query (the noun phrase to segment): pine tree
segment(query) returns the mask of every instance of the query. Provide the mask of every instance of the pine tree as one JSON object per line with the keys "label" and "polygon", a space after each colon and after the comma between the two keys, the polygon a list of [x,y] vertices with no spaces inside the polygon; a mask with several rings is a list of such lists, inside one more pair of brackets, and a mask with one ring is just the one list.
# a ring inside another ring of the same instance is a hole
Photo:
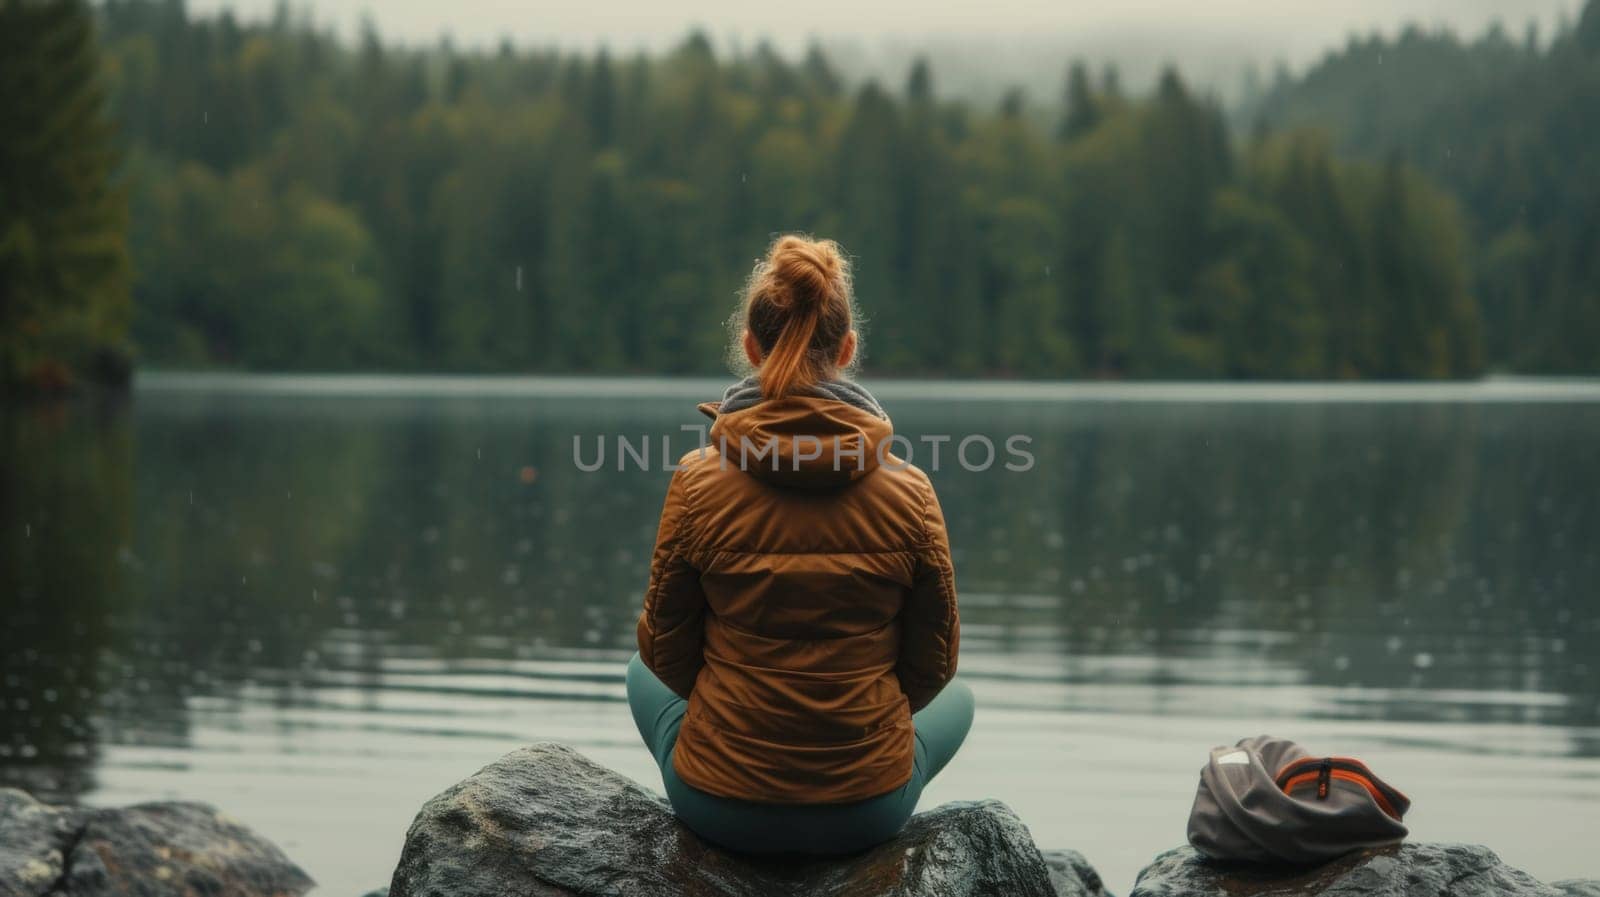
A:
{"label": "pine tree", "polygon": [[615,139],[616,101],[613,69],[608,50],[602,47],[595,60],[588,84],[588,94],[586,102],[589,133],[596,147],[607,147],[612,145]]}
{"label": "pine tree", "polygon": [[933,95],[932,76],[929,64],[925,57],[920,56],[915,60],[908,76],[906,94],[909,104],[919,107],[926,106],[932,102]]}
{"label": "pine tree", "polygon": [[91,12],[83,0],[0,0],[0,391],[60,389],[80,380],[125,383],[130,369],[124,339],[128,322],[130,271],[125,239],[127,208],[125,196],[111,178],[116,161],[111,128],[104,115],[105,94]]}
{"label": "pine tree", "polygon": [[829,97],[838,96],[842,90],[842,80],[833,68],[821,47],[814,43],[808,46],[801,68],[812,89],[822,96]]}
{"label": "pine tree", "polygon": [[1414,241],[1408,229],[1410,200],[1405,168],[1397,156],[1391,156],[1384,165],[1374,223],[1376,268],[1380,309],[1379,375],[1388,378],[1414,377],[1425,373],[1430,359],[1425,349],[1428,324],[1424,312],[1426,298],[1416,285],[1417,262],[1409,251]]}
{"label": "pine tree", "polygon": [[1600,0],[1590,0],[1585,5],[1576,29],[1575,36],[1578,44],[1588,55],[1600,54]]}
{"label": "pine tree", "polygon": [[1092,90],[1087,69],[1081,61],[1070,66],[1064,100],[1065,109],[1064,116],[1058,131],[1058,138],[1062,140],[1075,139],[1091,131],[1100,120],[1100,105]]}

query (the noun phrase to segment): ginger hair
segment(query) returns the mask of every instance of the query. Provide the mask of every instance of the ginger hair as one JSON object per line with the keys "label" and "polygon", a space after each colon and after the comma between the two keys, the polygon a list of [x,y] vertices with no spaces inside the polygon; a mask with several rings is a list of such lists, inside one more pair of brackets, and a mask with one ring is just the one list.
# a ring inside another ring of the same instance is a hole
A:
{"label": "ginger hair", "polygon": [[742,305],[744,325],[761,348],[762,360],[757,373],[765,398],[781,398],[836,374],[838,354],[854,323],[854,302],[849,262],[837,242],[790,234],[777,238],[749,277]]}

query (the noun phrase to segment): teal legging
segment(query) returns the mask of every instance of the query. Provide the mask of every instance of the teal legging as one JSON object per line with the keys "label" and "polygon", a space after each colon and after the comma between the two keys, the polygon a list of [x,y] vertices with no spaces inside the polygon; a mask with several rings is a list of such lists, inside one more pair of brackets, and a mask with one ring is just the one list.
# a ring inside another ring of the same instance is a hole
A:
{"label": "teal legging", "polygon": [[638,730],[660,769],[667,797],[679,819],[703,838],[729,849],[750,854],[837,855],[857,852],[893,838],[911,817],[924,786],[948,764],[962,744],[973,722],[975,703],[971,689],[958,679],[951,682],[929,705],[914,715],[915,745],[913,774],[906,784],[886,794],[851,803],[813,805],[760,803],[716,796],[691,787],[678,778],[672,763],[673,751],[688,702],[667,688],[635,653],[627,666],[626,681],[628,700]]}

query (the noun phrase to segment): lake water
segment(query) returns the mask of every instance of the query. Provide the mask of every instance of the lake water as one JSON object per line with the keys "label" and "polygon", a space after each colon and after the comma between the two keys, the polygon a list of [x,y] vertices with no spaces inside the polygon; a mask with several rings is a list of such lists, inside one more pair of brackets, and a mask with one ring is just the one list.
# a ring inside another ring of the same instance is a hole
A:
{"label": "lake water", "polygon": [[[946,452],[935,478],[950,525],[964,622],[962,667],[981,703],[974,735],[922,804],[994,796],[1014,806],[1043,846],[1082,849],[1120,894],[1155,853],[1181,842],[1198,769],[1211,746],[1264,732],[1299,738],[1315,750],[1358,755],[1413,798],[1414,838],[1482,842],[1540,877],[1600,876],[1592,845],[1600,812],[1600,388],[1595,383],[1497,382],[1439,387],[882,385],[879,392],[903,434],[1030,436],[1034,469],[967,471]],[[0,779],[52,799],[114,804],[159,798],[206,799],[277,840],[336,896],[386,883],[411,816],[424,799],[520,744],[552,738],[659,789],[622,702],[622,682],[664,485],[658,441],[670,433],[677,453],[693,445],[694,401],[716,397],[715,381],[150,376],[126,406],[6,407],[0,420],[0,590],[5,617],[0,705]],[[572,444],[651,434],[652,469],[579,471]]]}

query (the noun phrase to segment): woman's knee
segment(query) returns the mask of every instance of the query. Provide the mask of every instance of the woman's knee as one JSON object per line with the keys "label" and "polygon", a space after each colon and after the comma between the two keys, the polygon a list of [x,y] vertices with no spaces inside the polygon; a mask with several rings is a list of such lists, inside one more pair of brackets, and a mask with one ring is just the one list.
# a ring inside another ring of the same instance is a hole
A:
{"label": "woman's knee", "polygon": [[914,726],[924,753],[922,770],[925,781],[930,780],[942,770],[961,748],[972,727],[975,713],[975,697],[969,686],[960,678],[952,680],[928,706],[913,716]]}
{"label": "woman's knee", "polygon": [[659,763],[667,762],[676,734],[677,724],[682,718],[686,702],[662,683],[643,661],[639,654],[635,653],[626,665],[625,678],[626,696],[633,719],[641,737]]}
{"label": "woman's knee", "polygon": [[642,704],[646,703],[646,698],[650,690],[650,684],[649,679],[654,677],[649,669],[643,664],[640,654],[635,652],[625,666],[625,692],[630,707],[634,709],[636,716]]}
{"label": "woman's knee", "polygon": [[627,691],[630,697],[633,695],[643,681],[641,675],[652,675],[647,667],[643,663],[641,654],[635,651],[627,662],[625,669],[625,679]]}
{"label": "woman's knee", "polygon": [[950,693],[954,699],[958,700],[969,710],[975,706],[975,696],[964,677],[958,675],[952,678],[946,687],[946,691]]}
{"label": "woman's knee", "polygon": [[947,726],[965,731],[970,728],[975,714],[975,695],[964,679],[958,676],[952,679],[927,707],[922,711],[923,715],[931,711]]}

